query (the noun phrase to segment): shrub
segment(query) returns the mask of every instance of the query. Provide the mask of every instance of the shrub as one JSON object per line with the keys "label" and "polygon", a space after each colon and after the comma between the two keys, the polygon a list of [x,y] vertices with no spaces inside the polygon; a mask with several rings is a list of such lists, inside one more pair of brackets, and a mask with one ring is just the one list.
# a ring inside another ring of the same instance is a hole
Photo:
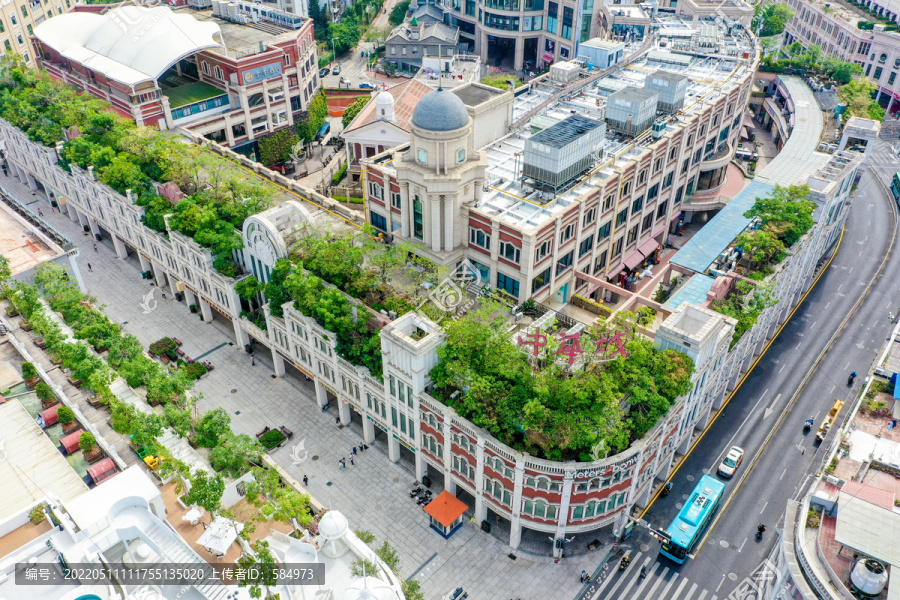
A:
{"label": "shrub", "polygon": [[36,378],[38,375],[36,368],[33,363],[29,362],[22,362],[22,375],[24,379],[29,380]]}
{"label": "shrub", "polygon": [[172,355],[177,347],[176,342],[171,338],[167,337],[159,340],[151,344],[149,349],[151,353],[157,356],[168,355]]}
{"label": "shrub", "polygon": [[807,519],[806,526],[812,528],[816,528],[820,526],[821,521],[821,517],[818,511],[813,509],[809,509],[807,515]]}
{"label": "shrub", "polygon": [[198,445],[202,447],[212,448],[218,445],[221,438],[226,434],[230,434],[230,417],[221,407],[208,412],[201,418],[196,427],[196,431],[197,435],[195,440]]}
{"label": "shrub", "polygon": [[410,6],[410,0],[404,0],[393,7],[388,20],[391,26],[395,26],[400,25],[404,20]]}
{"label": "shrub", "polygon": [[58,409],[57,414],[57,418],[60,423],[65,425],[71,423],[75,420],[75,415],[73,410],[65,406],[63,406]]}
{"label": "shrub", "polygon": [[203,364],[199,362],[193,362],[187,364],[183,367],[186,375],[191,379],[195,380],[200,378],[207,372],[207,368]]}
{"label": "shrub", "polygon": [[278,445],[287,438],[281,431],[276,429],[277,430],[270,430],[260,437],[260,443],[268,450],[270,450],[278,446]]}
{"label": "shrub", "polygon": [[345,163],[332,177],[331,181],[333,185],[337,185],[342,181],[346,174],[347,170],[347,164]]}
{"label": "shrub", "polygon": [[31,509],[29,513],[29,517],[31,521],[35,526],[41,523],[46,520],[46,516],[44,512],[44,504],[39,504]]}
{"label": "shrub", "polygon": [[80,435],[79,441],[79,448],[86,453],[90,453],[96,445],[96,439],[90,432],[85,432]]}
{"label": "shrub", "polygon": [[38,397],[42,402],[49,401],[55,399],[55,395],[52,389],[49,385],[42,381],[37,384],[35,388],[35,392]]}
{"label": "shrub", "polygon": [[348,202],[352,204],[364,204],[363,198],[355,197],[349,197],[342,195],[333,195],[332,199],[339,202]]}

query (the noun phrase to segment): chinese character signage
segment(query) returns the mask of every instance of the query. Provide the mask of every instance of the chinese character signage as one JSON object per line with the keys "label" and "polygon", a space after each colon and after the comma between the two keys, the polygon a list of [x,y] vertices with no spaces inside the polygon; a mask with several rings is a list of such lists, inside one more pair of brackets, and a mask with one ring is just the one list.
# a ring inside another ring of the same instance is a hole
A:
{"label": "chinese character signage", "polygon": [[271,64],[251,69],[246,70],[242,73],[244,84],[249,84],[268,79],[282,76],[282,62],[277,62]]}
{"label": "chinese character signage", "polygon": [[[625,346],[628,330],[618,330],[613,332],[605,332],[598,340],[592,340],[582,332],[559,335],[556,339],[558,346],[553,354],[570,367],[574,366],[580,358],[584,364],[589,362],[596,363],[609,361],[621,357],[627,357],[627,351]],[[517,341],[518,346],[523,347],[522,351],[536,358],[542,358],[548,343],[550,332],[541,330],[539,326],[533,331],[518,336]],[[582,344],[583,338],[589,344],[583,349]]]}

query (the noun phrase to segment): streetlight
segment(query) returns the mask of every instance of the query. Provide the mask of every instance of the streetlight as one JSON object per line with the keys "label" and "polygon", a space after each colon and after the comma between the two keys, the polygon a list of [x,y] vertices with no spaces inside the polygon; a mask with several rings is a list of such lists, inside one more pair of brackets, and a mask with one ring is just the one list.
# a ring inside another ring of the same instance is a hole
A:
{"label": "streetlight", "polygon": [[333,50],[333,63],[336,59],[335,39],[330,39],[331,42]]}

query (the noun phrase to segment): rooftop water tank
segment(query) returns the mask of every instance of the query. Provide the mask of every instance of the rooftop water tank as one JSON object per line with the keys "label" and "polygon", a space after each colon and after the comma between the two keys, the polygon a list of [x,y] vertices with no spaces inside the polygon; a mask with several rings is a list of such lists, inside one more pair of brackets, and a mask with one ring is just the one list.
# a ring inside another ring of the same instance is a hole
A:
{"label": "rooftop water tank", "polygon": [[886,585],[888,580],[888,575],[883,564],[876,560],[871,558],[867,558],[858,560],[850,575],[851,585],[854,591],[862,595],[869,597],[876,597],[882,592]]}

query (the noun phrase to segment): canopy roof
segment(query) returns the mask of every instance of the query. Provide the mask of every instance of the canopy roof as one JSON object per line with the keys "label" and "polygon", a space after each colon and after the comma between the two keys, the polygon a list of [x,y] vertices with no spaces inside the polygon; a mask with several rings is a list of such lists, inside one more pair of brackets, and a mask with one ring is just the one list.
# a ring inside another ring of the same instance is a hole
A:
{"label": "canopy roof", "polygon": [[445,527],[450,527],[459,517],[463,515],[469,507],[449,492],[445,490],[426,506],[424,511],[440,523]]}
{"label": "canopy roof", "polygon": [[147,8],[129,5],[101,14],[70,12],[45,21],[34,30],[35,37],[43,44],[65,57],[113,80],[131,86],[143,82],[156,80],[172,65],[182,58],[204,49],[223,46],[220,27],[211,21],[199,21],[189,14],[177,14],[167,7]]}

